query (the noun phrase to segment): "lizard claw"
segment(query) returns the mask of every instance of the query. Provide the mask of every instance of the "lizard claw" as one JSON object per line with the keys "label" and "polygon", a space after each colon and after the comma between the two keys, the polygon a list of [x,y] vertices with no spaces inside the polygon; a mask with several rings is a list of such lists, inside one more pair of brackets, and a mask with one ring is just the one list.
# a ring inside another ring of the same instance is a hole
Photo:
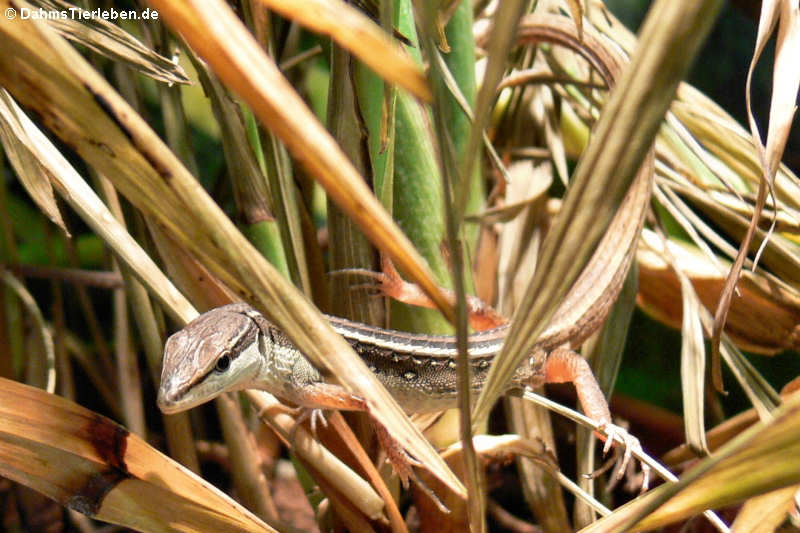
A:
{"label": "lizard claw", "polygon": [[[611,447],[615,440],[619,442],[624,446],[624,450],[622,458],[615,470],[615,477],[617,481],[621,479],[627,470],[633,456],[634,451],[640,454],[644,453],[639,439],[630,434],[625,428],[611,423],[606,423],[599,426],[598,431],[604,433],[606,438],[603,450],[604,456],[610,451]],[[651,468],[648,464],[642,462],[641,468],[643,477],[641,487],[641,492],[645,492],[648,488]]]}
{"label": "lizard claw", "polygon": [[299,413],[289,433],[289,442],[294,441],[297,429],[304,421],[309,420],[311,432],[314,438],[317,438],[317,424],[319,424],[323,427],[327,427],[328,423],[325,417],[324,410],[319,408],[311,408],[301,407],[297,409]]}
{"label": "lizard claw", "polygon": [[328,423],[323,409],[315,409],[310,409],[309,415],[310,423],[312,434],[316,437],[317,430],[318,424],[325,428],[328,426]]}
{"label": "lizard claw", "polygon": [[387,459],[398,476],[404,489],[408,489],[412,478],[416,482],[418,487],[425,493],[443,514],[449,514],[450,510],[446,506],[433,491],[424,482],[416,473],[412,467],[422,467],[423,465],[409,454],[389,433],[384,426],[376,421],[374,421],[375,432],[379,442],[385,453]]}
{"label": "lizard claw", "polygon": [[400,479],[402,484],[406,490],[409,486],[409,480],[416,477],[413,471],[412,467],[422,465],[418,461],[408,454],[402,446],[393,438],[382,424],[376,422],[374,425],[377,438],[381,446],[384,450],[387,458]]}

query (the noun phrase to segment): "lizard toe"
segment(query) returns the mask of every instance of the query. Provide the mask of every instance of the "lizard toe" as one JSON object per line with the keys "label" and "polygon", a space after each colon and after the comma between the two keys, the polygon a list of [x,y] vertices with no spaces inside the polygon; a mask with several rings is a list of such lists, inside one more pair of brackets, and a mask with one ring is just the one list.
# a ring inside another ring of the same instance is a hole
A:
{"label": "lizard toe", "polygon": [[[605,434],[606,438],[603,450],[604,455],[608,453],[612,445],[615,441],[623,447],[622,457],[615,460],[616,466],[612,477],[618,481],[623,477],[628,470],[628,467],[634,467],[632,460],[634,453],[640,457],[644,455],[644,451],[638,438],[629,433],[625,428],[611,423],[605,423],[598,428],[599,431]],[[643,462],[641,464],[642,475],[641,492],[646,491],[649,485],[650,472],[651,468],[647,463]]]}

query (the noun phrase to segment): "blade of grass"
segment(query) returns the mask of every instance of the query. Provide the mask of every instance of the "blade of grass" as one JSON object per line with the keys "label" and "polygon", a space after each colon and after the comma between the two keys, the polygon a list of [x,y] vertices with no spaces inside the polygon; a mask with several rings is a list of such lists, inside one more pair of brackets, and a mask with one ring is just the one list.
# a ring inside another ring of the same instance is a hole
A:
{"label": "blade of grass", "polygon": [[0,110],[3,114],[0,124],[0,138],[8,160],[25,189],[42,212],[69,237],[69,232],[61,216],[46,169],[41,165],[23,142],[25,132],[20,132],[12,116],[5,115],[12,112],[11,105],[11,98],[5,90],[0,89],[0,101],[2,105]]}
{"label": "blade of grass", "polygon": [[[361,175],[368,179],[372,169],[368,168],[370,159],[364,138],[365,128],[358,111],[352,56],[344,49],[334,44],[331,48],[331,71],[328,101],[327,127]],[[327,208],[329,239],[329,266],[331,271],[354,268],[373,270],[378,268],[377,258],[369,242],[355,224],[329,199]],[[352,279],[344,276],[335,276],[330,280],[332,297],[332,314],[373,325],[385,326],[384,301],[371,295],[368,290],[353,290]]]}
{"label": "blade of grass", "polygon": [[[254,245],[283,276],[289,277],[289,268],[280,237],[280,231],[276,224],[272,206],[274,202],[246,131],[241,109],[233,100],[219,81],[189,52],[206,95],[210,98],[212,110],[221,130],[221,137],[228,173],[233,187],[237,210],[237,218],[242,231]],[[298,275],[292,278],[297,282],[307,279]]]}
{"label": "blade of grass", "polygon": [[130,236],[125,229],[116,222],[111,213],[60,153],[44,135],[19,108],[13,105],[15,117],[37,151],[36,156],[49,170],[59,192],[64,198],[104,240],[128,266],[161,299],[165,306],[183,320],[190,320],[196,313],[183,297],[161,273],[155,264]]}
{"label": "blade of grass", "polygon": [[422,287],[448,316],[452,316],[447,300],[438,290],[424,263],[403,235],[391,221],[368,190],[347,159],[281,75],[274,64],[265,57],[249,34],[227,6],[218,1],[197,3],[186,0],[182,2],[155,1],[151,2],[170,24],[187,39],[197,53],[207,61],[224,82],[250,104],[256,114],[284,142],[290,150],[347,213],[357,221],[367,236],[393,259],[398,267]]}
{"label": "blade of grass", "polygon": [[[0,346],[0,376],[11,378],[15,376],[15,372],[20,369],[24,360],[23,332],[22,305],[13,293],[5,289],[1,291],[2,299],[0,311],[5,326],[0,329],[0,333],[3,337]],[[15,237],[10,210],[8,192],[8,185],[12,180],[7,179],[4,152],[0,156],[1,167],[0,176],[0,258],[4,263],[19,264],[20,260]]]}
{"label": "blade of grass", "polygon": [[714,456],[706,459],[685,473],[678,482],[664,485],[618,509],[611,515],[584,529],[584,533],[655,529],[684,518],[695,515],[705,509],[729,506],[751,496],[797,483],[800,478],[800,463],[795,459],[800,451],[800,441],[795,437],[800,429],[800,395],[795,394],[776,410],[773,420],[759,423],[737,436],[717,451]]}
{"label": "blade of grass", "polygon": [[44,350],[46,371],[44,381],[46,390],[50,393],[55,392],[56,380],[56,364],[52,333],[45,323],[44,318],[35,299],[23,284],[5,268],[0,267],[0,278],[5,286],[11,290],[21,302],[35,323],[39,332]]}
{"label": "blade of grass", "polygon": [[[140,341],[145,354],[151,381],[156,388],[160,381],[162,352],[164,340],[158,326],[153,307],[146,289],[127,268],[121,268],[121,273],[131,305],[131,310],[138,329]],[[171,456],[196,474],[200,472],[199,462],[191,432],[188,412],[171,415],[163,415],[164,431]],[[117,221],[124,227],[125,223],[119,198],[110,181],[101,176],[97,180],[105,201]]]}
{"label": "blade of grass", "polygon": [[228,447],[233,481],[238,496],[244,505],[263,520],[273,523],[278,519],[278,513],[263,471],[256,443],[246,425],[238,402],[227,394],[215,399],[215,406],[217,410],[223,434]]}
{"label": "blade of grass", "polygon": [[[471,367],[467,346],[468,329],[464,261],[464,244],[461,238],[461,224],[464,214],[464,203],[471,169],[459,174],[460,168],[470,168],[475,161],[476,150],[466,149],[465,153],[459,154],[454,143],[454,132],[449,131],[453,121],[446,111],[453,111],[457,104],[446,84],[440,63],[430,60],[429,76],[433,91],[433,127],[442,179],[441,184],[446,241],[450,252],[449,258],[452,281],[456,299],[456,345],[458,350],[457,365],[457,398],[459,413],[460,436],[463,448],[463,467],[468,491],[467,512],[470,530],[476,532],[486,531],[486,495],[482,489],[481,474],[472,439],[471,392]],[[416,17],[421,23],[421,47],[428,57],[433,58],[437,52],[436,38],[438,14],[429,3],[416,2]],[[476,138],[481,139],[480,130]],[[465,142],[463,133],[460,141]]]}
{"label": "blade of grass", "polygon": [[[471,108],[475,107],[476,93],[475,65],[476,61],[475,44],[472,29],[473,24],[472,7],[469,2],[461,1],[457,6],[445,28],[445,33],[451,50],[444,58],[448,71],[458,88],[463,101],[459,102],[456,97],[446,99],[440,109],[449,125],[448,130],[458,159],[466,169],[471,169],[456,185],[456,198],[464,199],[463,212],[456,211],[457,216],[464,217],[481,211],[484,207],[485,192],[480,163],[482,160],[480,147],[484,140],[484,130],[480,131],[480,140],[474,152],[470,152],[470,137],[473,120],[462,108],[462,103]],[[476,225],[462,227],[467,264],[471,264],[480,227]],[[471,269],[466,269],[466,288],[468,292],[474,291]],[[474,159],[473,163],[465,163],[468,158]],[[493,148],[489,142],[486,149]]]}
{"label": "blade of grass", "polygon": [[[541,221],[545,211],[545,193],[553,182],[552,165],[547,161],[534,166],[530,161],[512,163],[509,167],[510,177],[505,198],[508,204],[517,203],[520,198],[539,198],[536,202],[524,206],[520,215],[506,223],[503,231],[499,237],[498,308],[506,316],[511,314],[528,281],[533,275],[542,236]],[[557,481],[543,472],[536,464],[524,459],[517,459],[523,494],[537,522],[547,531],[567,531],[571,528],[563,493]],[[555,450],[556,446],[549,411],[543,407],[508,397],[505,402],[507,417],[512,431],[529,439],[542,442],[548,449]]]}
{"label": "blade of grass", "polygon": [[476,419],[484,419],[500,391],[498,378],[507,379],[529,351],[553,314],[553,303],[562,299],[589,259],[593,250],[605,231],[650,147],[663,117],[679,83],[708,32],[721,4],[718,0],[710,0],[702,2],[655,2],[642,29],[642,40],[649,44],[635,55],[606,104],[585,152],[575,171],[570,190],[560,215],[546,238],[537,272],[526,293],[522,304],[517,310],[511,332],[496,363],[492,366],[486,387],[476,407]]}
{"label": "blade of grass", "polygon": [[[585,49],[578,43],[574,34],[574,25],[564,17],[548,16],[532,16],[524,20],[520,26],[520,38],[524,41],[551,40],[568,46],[580,53],[584,53],[596,68],[603,72],[609,84],[614,74],[619,68],[619,59],[611,52],[606,50],[595,34],[584,34]],[[498,394],[504,390],[504,385],[519,365],[519,356],[529,353],[529,348],[522,348],[526,351],[516,354],[512,351],[507,352],[510,341],[517,342],[524,340],[524,335],[534,331],[528,331],[528,327],[535,326],[539,314],[530,314],[530,307],[535,299],[532,292],[532,283],[526,290],[522,300],[516,311],[515,325],[499,357],[492,366],[489,377],[476,406],[475,417],[477,422],[484,420],[488,413],[488,409]],[[547,280],[541,273],[543,266],[537,261],[537,278]],[[520,333],[520,320],[529,322],[525,327],[525,333]],[[535,342],[538,332],[532,337],[527,339],[529,343]],[[560,279],[560,275],[551,277],[550,282],[554,283],[556,276]],[[582,307],[590,302],[576,302]],[[549,320],[549,314],[543,324],[546,325]],[[555,306],[551,303],[546,309]],[[537,313],[546,312],[538,309]]]}
{"label": "blade of grass", "polygon": [[[754,210],[748,229],[739,247],[739,252],[728,277],[715,313],[714,328],[712,339],[714,384],[722,391],[722,379],[719,367],[719,355],[722,331],[729,311],[733,294],[757,227],[767,196],[767,190],[774,197],[774,181],[788,136],[796,105],[797,92],[800,85],[800,69],[796,65],[795,53],[800,43],[800,11],[795,2],[763,1],[755,50],[748,72],[745,91],[749,125],[760,160],[762,175]],[[762,140],[751,107],[751,84],[753,69],[775,27],[778,14],[781,20],[777,39],[774,68],[773,93],[771,101],[769,129],[765,146]],[[754,261],[756,264],[764,244],[761,245]]]}
{"label": "blade of grass", "polygon": [[746,501],[738,513],[732,527],[733,533],[772,533],[778,531],[782,523],[786,522],[787,517],[796,507],[796,496],[800,486],[794,485],[756,496]]}
{"label": "blade of grass", "polygon": [[[635,307],[638,288],[638,270],[635,263],[629,271],[620,295],[603,327],[585,343],[581,353],[589,360],[594,375],[607,398],[610,398],[622,361],[628,330]],[[576,445],[578,472],[590,473],[596,470],[595,460],[596,438],[588,428],[579,427]],[[576,510],[576,526],[587,525],[596,518],[589,504],[583,504],[581,509]],[[590,495],[595,496],[595,480],[588,476],[582,476],[577,482]],[[581,513],[583,520],[582,524],[578,524],[577,513]]]}

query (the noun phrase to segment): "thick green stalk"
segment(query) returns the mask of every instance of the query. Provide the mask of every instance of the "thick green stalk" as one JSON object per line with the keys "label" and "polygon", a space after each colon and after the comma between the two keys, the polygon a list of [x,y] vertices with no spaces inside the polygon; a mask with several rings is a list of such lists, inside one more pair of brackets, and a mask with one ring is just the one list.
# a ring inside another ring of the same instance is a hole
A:
{"label": "thick green stalk", "polygon": [[[328,128],[361,175],[370,180],[369,156],[363,134],[362,123],[353,86],[352,59],[349,52],[334,44],[331,48],[331,74],[328,104]],[[332,271],[351,268],[374,270],[378,264],[376,255],[371,245],[364,235],[350,219],[343,214],[336,204],[329,200],[327,209],[329,236],[329,264]],[[333,314],[376,325],[384,325],[384,315],[381,301],[362,290],[352,290],[353,278],[335,275],[331,280],[332,308]]]}
{"label": "thick green stalk", "polygon": [[[394,163],[392,210],[395,219],[430,265],[439,284],[449,286],[448,266],[442,255],[442,245],[444,241],[444,220],[440,170],[431,135],[429,110],[410,95],[398,90],[395,102]],[[453,331],[450,326],[438,311],[416,308],[393,302],[391,309],[391,327],[410,331],[439,332]],[[412,11],[409,2],[397,2],[396,28],[415,45],[405,47],[409,55],[421,61]],[[379,135],[378,121],[364,113],[373,147]]]}
{"label": "thick green stalk", "polygon": [[[470,2],[461,2],[445,28],[445,32],[451,52],[444,54],[444,61],[470,107],[474,109],[476,93],[475,66],[475,45],[472,30],[472,7]],[[444,101],[440,110],[449,126],[448,130],[458,159],[463,166],[470,134],[471,122],[454,99],[450,98]],[[485,204],[485,192],[480,163],[481,152],[468,155],[476,159],[466,183],[456,183],[456,190],[467,187],[465,211],[460,216],[477,213],[482,210]],[[465,251],[469,258],[474,252],[480,226],[470,224],[461,229],[461,234],[465,244]],[[466,275],[467,291],[471,290],[471,277],[467,268]],[[459,198],[464,195],[456,191],[455,197]]]}

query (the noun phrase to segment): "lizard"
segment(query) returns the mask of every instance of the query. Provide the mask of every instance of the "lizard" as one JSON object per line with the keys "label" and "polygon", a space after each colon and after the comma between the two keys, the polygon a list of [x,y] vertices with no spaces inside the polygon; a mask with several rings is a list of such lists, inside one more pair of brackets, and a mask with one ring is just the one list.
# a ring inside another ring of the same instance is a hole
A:
{"label": "lizard", "polygon": [[[251,388],[262,389],[299,406],[317,409],[367,410],[364,402],[341,386],[325,382],[320,372],[305,358],[288,337],[251,305],[239,302],[219,307],[202,314],[168,339],[165,346],[162,376],[158,394],[158,404],[163,413],[175,413],[208,401],[224,392]],[[555,313],[530,354],[507,385],[507,392],[511,393],[553,382],[573,382],[584,413],[607,428],[606,451],[613,440],[613,433],[623,436],[627,449],[640,447],[636,439],[612,424],[607,402],[586,361],[574,350],[603,323],[618,295],[632,261],[649,199],[651,178],[649,159],[643,166],[596,251]],[[456,346],[453,336],[417,334],[384,329],[330,316],[326,316],[333,329],[343,336],[405,410],[416,413],[441,410],[455,406],[457,399]],[[472,370],[471,389],[480,390],[509,330],[509,324],[470,335],[468,345]]]}

